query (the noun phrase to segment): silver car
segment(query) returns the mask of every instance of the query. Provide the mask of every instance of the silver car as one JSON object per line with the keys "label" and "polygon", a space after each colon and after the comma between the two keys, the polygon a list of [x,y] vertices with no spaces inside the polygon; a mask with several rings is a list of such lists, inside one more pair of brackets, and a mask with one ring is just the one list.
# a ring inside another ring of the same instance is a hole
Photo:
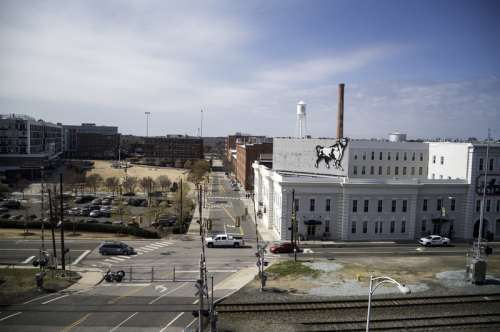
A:
{"label": "silver car", "polygon": [[444,237],[437,235],[428,235],[428,236],[420,238],[419,243],[424,246],[446,246],[450,244],[450,239],[446,237]]}

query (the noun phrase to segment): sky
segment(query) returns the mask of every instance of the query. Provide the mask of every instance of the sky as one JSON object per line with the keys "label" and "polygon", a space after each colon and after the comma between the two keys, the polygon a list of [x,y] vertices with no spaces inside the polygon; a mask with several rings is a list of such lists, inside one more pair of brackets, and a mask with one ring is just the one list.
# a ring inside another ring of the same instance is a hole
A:
{"label": "sky", "polygon": [[183,134],[196,135],[199,131],[203,109],[203,136],[223,136],[236,132],[273,136],[295,136],[297,102],[303,100],[307,105],[307,133],[315,137],[334,137],[336,133],[338,83],[346,83],[344,135],[353,138],[383,138],[395,130],[407,133],[409,138],[485,138],[489,126],[494,137],[500,137],[500,1],[420,0],[416,1],[354,0],[174,1],[61,1],[16,1],[1,0],[0,5],[0,114],[21,113],[48,121],[66,124],[92,123],[117,126],[122,134],[146,135],[146,112],[150,112],[149,135]]}

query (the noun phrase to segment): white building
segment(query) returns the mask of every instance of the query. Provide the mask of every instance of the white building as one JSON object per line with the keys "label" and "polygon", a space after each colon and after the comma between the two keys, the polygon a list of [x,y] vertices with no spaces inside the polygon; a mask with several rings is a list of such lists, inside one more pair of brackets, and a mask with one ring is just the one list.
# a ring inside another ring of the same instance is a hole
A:
{"label": "white building", "polygon": [[[500,183],[500,145],[490,145],[490,157],[485,160],[485,144],[458,143],[398,142],[355,140],[344,142],[333,139],[312,139],[274,138],[273,170],[257,163],[253,164],[255,176],[255,198],[261,222],[276,235],[276,239],[291,239],[292,196],[294,195],[297,209],[298,231],[303,239],[360,240],[414,239],[429,233],[437,233],[455,238],[469,239],[473,237],[474,225],[479,218],[478,201],[480,197],[478,187],[484,182],[480,176],[488,166],[488,196],[486,201],[484,230],[500,239],[500,187],[494,183]],[[497,182],[489,183],[497,178]]]}

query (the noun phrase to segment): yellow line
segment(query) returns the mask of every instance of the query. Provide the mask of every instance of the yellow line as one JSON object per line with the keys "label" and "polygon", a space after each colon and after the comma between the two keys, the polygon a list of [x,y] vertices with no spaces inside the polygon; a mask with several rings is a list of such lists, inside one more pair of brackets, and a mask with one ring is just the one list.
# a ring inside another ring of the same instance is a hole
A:
{"label": "yellow line", "polygon": [[109,301],[108,300],[108,304],[114,304],[118,302],[120,300],[136,293],[142,290],[145,287],[139,287],[141,288],[133,289],[122,295]]}
{"label": "yellow line", "polygon": [[70,325],[59,331],[62,332],[67,332],[71,330],[73,328],[80,324],[88,318],[91,314],[92,313],[88,313],[81,318]]}

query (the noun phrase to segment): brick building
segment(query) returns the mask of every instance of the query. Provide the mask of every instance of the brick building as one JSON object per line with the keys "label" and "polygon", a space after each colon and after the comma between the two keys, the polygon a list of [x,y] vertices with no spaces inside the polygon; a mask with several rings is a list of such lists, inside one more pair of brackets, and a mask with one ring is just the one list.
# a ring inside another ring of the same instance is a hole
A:
{"label": "brick building", "polygon": [[237,145],[236,161],[236,165],[235,169],[236,177],[239,183],[243,186],[245,190],[252,191],[254,184],[254,172],[252,167],[253,161],[259,161],[262,159],[268,159],[269,154],[272,154],[273,150],[273,143],[262,143],[260,144],[243,144]]}
{"label": "brick building", "polygon": [[144,155],[143,162],[147,164],[166,166],[183,167],[186,161],[193,161],[205,158],[204,157],[203,150],[203,139],[199,137],[195,137],[179,135],[166,135],[168,136],[148,137],[144,137]]}

